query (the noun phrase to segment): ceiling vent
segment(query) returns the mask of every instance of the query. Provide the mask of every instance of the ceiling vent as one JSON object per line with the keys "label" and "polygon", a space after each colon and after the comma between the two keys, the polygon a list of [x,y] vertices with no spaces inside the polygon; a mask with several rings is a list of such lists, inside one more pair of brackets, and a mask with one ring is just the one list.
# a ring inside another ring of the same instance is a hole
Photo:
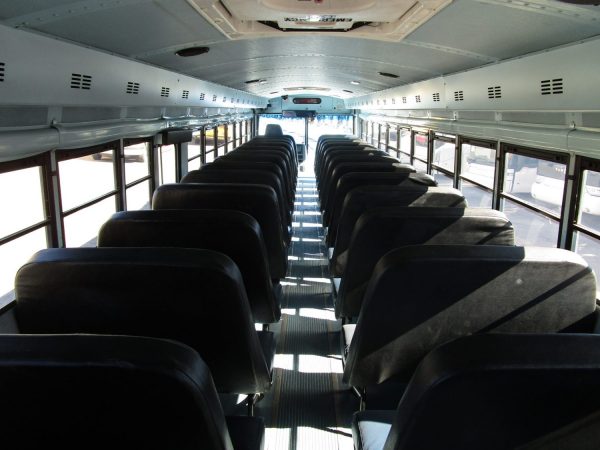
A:
{"label": "ceiling vent", "polygon": [[548,95],[563,94],[563,78],[559,78],[555,79],[541,80],[541,95]]}
{"label": "ceiling vent", "polygon": [[231,98],[231,103],[234,103],[234,98]]}
{"label": "ceiling vent", "polygon": [[205,98],[205,93],[201,93],[199,99],[200,100],[204,100]]}
{"label": "ceiling vent", "polygon": [[458,91],[455,91],[454,94],[454,99],[456,102],[465,100],[464,99],[464,95],[462,90]]}
{"label": "ceiling vent", "polygon": [[420,95],[416,95],[415,97],[416,103],[421,103],[421,97]]}
{"label": "ceiling vent", "polygon": [[495,86],[493,87],[488,87],[488,98],[490,99],[494,99],[501,98],[501,86]]}
{"label": "ceiling vent", "polygon": [[399,78],[399,76],[398,75],[386,72],[377,72],[382,76],[392,78]]}
{"label": "ceiling vent", "polygon": [[176,52],[175,52],[178,56],[185,57],[190,57],[200,55],[209,52],[209,47],[192,47],[188,48],[182,49]]}
{"label": "ceiling vent", "polygon": [[162,87],[161,90],[161,97],[169,97],[170,93],[170,88],[166,87]]}
{"label": "ceiling vent", "polygon": [[434,93],[433,96],[433,101],[436,102],[440,102],[440,93]]}
{"label": "ceiling vent", "polygon": [[0,63],[0,82],[4,82],[5,78],[5,63],[1,62]]}
{"label": "ceiling vent", "polygon": [[190,94],[189,90],[183,90],[182,95],[182,99],[188,99],[189,97],[189,92]]}
{"label": "ceiling vent", "polygon": [[127,83],[126,92],[127,94],[131,94],[135,95],[139,94],[140,86],[140,84],[136,82],[129,82]]}
{"label": "ceiling vent", "polygon": [[343,89],[343,92],[349,93],[353,93],[354,92],[349,90]]}
{"label": "ceiling vent", "polygon": [[394,98],[392,98],[392,105],[395,105],[396,103],[396,99]]}
{"label": "ceiling vent", "polygon": [[227,99],[227,97],[223,97],[222,99],[222,103],[226,103]]}
{"label": "ceiling vent", "polygon": [[70,84],[71,89],[77,89],[90,90],[92,82],[92,76],[88,75],[80,74],[73,73],[71,77]]}
{"label": "ceiling vent", "polygon": [[407,103],[407,97],[403,96],[402,99],[402,103],[405,104]]}

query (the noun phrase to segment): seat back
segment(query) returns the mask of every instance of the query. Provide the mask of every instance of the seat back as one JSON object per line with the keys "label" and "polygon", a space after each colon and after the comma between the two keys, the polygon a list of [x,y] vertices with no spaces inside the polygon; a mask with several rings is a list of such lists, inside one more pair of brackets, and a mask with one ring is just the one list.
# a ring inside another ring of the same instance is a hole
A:
{"label": "seat back", "polygon": [[[495,335],[489,334],[461,338],[438,348],[425,357],[415,374],[398,406],[385,446],[389,450],[447,448],[471,450],[480,449],[498,450],[519,447],[587,416],[600,409],[600,335]],[[578,448],[594,448],[592,441],[588,441]],[[573,448],[571,447],[549,446],[544,448]]]}
{"label": "seat back", "polygon": [[3,442],[11,449],[55,448],[74,450],[88,448],[198,449],[233,450],[224,415],[209,370],[197,353],[187,346],[173,341],[129,336],[63,335],[0,335],[0,394],[6,406],[2,414]]}
{"label": "seat back", "polygon": [[[144,336],[173,339],[188,345],[198,352],[210,368],[215,384],[220,392],[248,393],[266,391],[270,384],[270,373],[258,339],[241,276],[234,262],[223,254],[207,250],[172,248],[63,248],[43,250],[37,253],[18,271],[15,282],[16,309],[15,313],[20,332],[35,334],[57,334],[84,333]],[[226,321],[226,325],[211,327],[206,323]]]}
{"label": "seat back", "polygon": [[270,186],[276,192],[279,205],[282,223],[288,226],[291,224],[291,214],[289,210],[289,204],[284,190],[279,180],[276,175],[267,171],[260,170],[244,169],[246,170],[228,168],[221,166],[220,171],[218,165],[216,169],[203,170],[203,169],[189,171],[181,180],[181,183],[237,183],[260,184]]}
{"label": "seat back", "polygon": [[283,136],[283,132],[281,126],[277,124],[267,124],[267,125],[265,129],[265,136]]}
{"label": "seat back", "polygon": [[438,245],[424,245],[399,248],[388,253],[377,263],[367,288],[346,362],[344,377],[351,385],[364,387],[382,382],[392,377],[408,380],[423,357],[434,348],[457,337],[478,333],[551,333],[563,331],[594,314],[596,306],[596,281],[592,270],[580,256],[570,251],[554,248],[498,246]]}
{"label": "seat back", "polygon": [[238,211],[218,210],[152,210],[119,212],[115,214],[101,227],[98,237],[98,247],[175,247],[213,250],[227,255],[238,267],[241,273],[254,321],[261,323],[275,323],[280,319],[281,287],[277,282],[274,286],[270,278],[267,254],[261,230],[257,221],[249,215]]}
{"label": "seat back", "polygon": [[287,252],[286,239],[283,232],[284,226],[281,221],[277,196],[272,188],[262,185],[229,183],[225,184],[189,183],[191,184],[166,184],[157,188],[153,196],[153,209],[218,209],[235,210],[244,212],[255,218],[260,225],[267,250],[271,278],[276,279],[284,278],[287,270]]}
{"label": "seat back", "polygon": [[345,268],[334,308],[338,317],[354,317],[358,316],[366,288],[374,268],[378,261],[389,251],[403,246],[424,244],[433,245],[459,244],[476,245],[514,245],[514,230],[512,225],[503,213],[495,210],[474,208],[429,208],[394,207],[372,209],[361,215],[354,229],[347,253]]}
{"label": "seat back", "polygon": [[466,200],[461,192],[453,188],[437,187],[431,187],[422,183],[420,174],[415,174],[419,176],[414,179],[411,177],[399,185],[393,186],[363,186],[353,189],[346,195],[339,218],[337,228],[329,231],[334,233],[334,250],[330,264],[333,274],[340,276],[344,272],[346,256],[346,252],[349,246],[353,229],[360,216],[370,209],[378,207],[425,207],[451,207],[464,208],[468,206]]}

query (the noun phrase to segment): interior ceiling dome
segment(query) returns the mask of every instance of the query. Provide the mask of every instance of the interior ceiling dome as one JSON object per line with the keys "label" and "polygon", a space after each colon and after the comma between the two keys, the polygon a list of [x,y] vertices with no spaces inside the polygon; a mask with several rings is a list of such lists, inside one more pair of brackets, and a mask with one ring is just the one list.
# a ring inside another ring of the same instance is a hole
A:
{"label": "interior ceiling dome", "polygon": [[452,0],[373,0],[369,1],[351,0],[187,0],[200,14],[231,39],[247,38],[253,36],[275,35],[279,32],[343,32],[353,37],[369,37],[379,39],[400,40],[427,20]]}
{"label": "interior ceiling dome", "polygon": [[[572,4],[553,0],[188,0],[48,0],[41,1],[1,0],[0,5],[0,23],[81,44],[197,78],[269,98],[284,92],[312,93],[343,98],[349,98],[471,69],[555,47],[600,36],[600,7]],[[188,57],[177,56],[183,49],[207,47],[209,52]],[[248,79],[261,81],[247,84]]]}

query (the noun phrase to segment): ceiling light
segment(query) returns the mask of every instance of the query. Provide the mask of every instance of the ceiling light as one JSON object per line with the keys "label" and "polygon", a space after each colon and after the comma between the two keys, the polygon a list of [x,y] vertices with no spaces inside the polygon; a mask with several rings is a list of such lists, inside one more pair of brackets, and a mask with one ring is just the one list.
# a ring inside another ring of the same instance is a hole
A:
{"label": "ceiling light", "polygon": [[260,79],[258,82],[260,83],[258,84],[266,84],[267,82],[268,81],[264,79]]}
{"label": "ceiling light", "polygon": [[361,83],[358,81],[354,80],[350,82],[350,84],[354,85],[358,85]]}
{"label": "ceiling light", "polygon": [[200,55],[209,52],[209,47],[189,47],[191,48],[187,48],[179,50],[175,52],[178,56],[184,57],[188,57]]}

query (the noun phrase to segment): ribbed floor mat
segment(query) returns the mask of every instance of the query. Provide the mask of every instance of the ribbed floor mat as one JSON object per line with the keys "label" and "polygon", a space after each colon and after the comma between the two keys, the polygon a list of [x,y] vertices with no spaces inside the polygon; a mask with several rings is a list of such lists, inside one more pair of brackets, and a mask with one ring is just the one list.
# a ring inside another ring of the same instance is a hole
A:
{"label": "ribbed floor mat", "polygon": [[278,341],[271,409],[271,421],[267,420],[266,450],[305,449],[353,449],[349,426],[352,412],[357,409],[357,401],[346,388],[340,387],[342,367],[339,351],[339,323],[334,317],[327,261],[314,178],[299,178],[294,216],[294,233],[290,248],[288,277],[282,282],[284,291],[283,314]]}

